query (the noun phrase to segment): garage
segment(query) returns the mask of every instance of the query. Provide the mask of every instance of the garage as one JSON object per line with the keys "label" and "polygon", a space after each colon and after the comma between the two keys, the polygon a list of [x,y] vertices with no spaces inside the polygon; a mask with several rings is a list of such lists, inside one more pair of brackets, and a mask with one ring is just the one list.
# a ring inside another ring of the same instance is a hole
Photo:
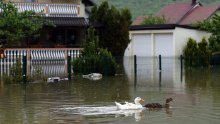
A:
{"label": "garage", "polygon": [[[160,55],[165,56],[174,56],[174,52],[173,35],[172,33],[159,33],[139,34],[137,33],[132,35],[133,50],[133,54],[139,56],[156,56]],[[153,35],[153,38],[151,38],[151,35]]]}
{"label": "garage", "polygon": [[197,41],[201,41],[204,36],[207,40],[210,35],[210,33],[203,31],[195,29],[189,26],[184,26],[172,24],[163,24],[161,25],[142,25],[132,26],[131,25],[129,34],[131,41],[125,51],[125,56],[134,56],[132,55],[142,56],[149,57],[147,56],[154,57],[160,55],[164,57],[178,57],[183,54],[183,50],[185,45],[186,45],[188,38],[192,38],[196,40]]}
{"label": "garage", "polygon": [[133,36],[132,34],[133,48],[133,54],[139,56],[152,56],[153,51],[152,48],[153,45],[151,39],[151,35],[149,34],[134,34]]}
{"label": "garage", "polygon": [[171,33],[155,33],[154,36],[154,56],[162,55],[163,56],[174,56],[174,51],[173,34]]}

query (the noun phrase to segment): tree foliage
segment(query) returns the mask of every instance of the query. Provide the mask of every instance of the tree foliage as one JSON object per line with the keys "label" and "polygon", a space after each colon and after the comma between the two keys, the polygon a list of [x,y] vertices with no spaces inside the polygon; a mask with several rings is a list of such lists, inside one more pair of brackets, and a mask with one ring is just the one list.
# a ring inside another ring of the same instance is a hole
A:
{"label": "tree foliage", "polygon": [[189,39],[186,46],[185,47],[183,51],[184,56],[185,60],[185,66],[188,67],[198,67],[202,66],[205,67],[209,65],[210,63],[210,52],[208,48],[208,44],[205,38],[203,38],[201,42],[197,43],[195,39],[189,38]]}
{"label": "tree foliage", "polygon": [[131,15],[129,10],[127,9],[121,9],[119,10],[117,9],[113,6],[110,7],[107,1],[103,1],[100,6],[94,6],[91,13],[90,18],[89,17],[91,23],[101,25],[99,29],[98,27],[98,31],[100,42],[99,40],[99,45],[101,48],[105,48],[109,50],[114,56],[120,56],[124,54],[124,50],[125,50],[129,42],[129,27],[131,23]]}
{"label": "tree foliage", "polygon": [[95,31],[93,28],[89,28],[88,31],[86,38],[85,44],[84,45],[84,49],[81,56],[73,61],[73,69],[74,73],[79,74],[99,73],[100,73],[104,75],[113,75],[116,73],[117,65],[114,58],[113,58],[111,53],[106,49],[100,48],[98,46],[98,36],[95,35]]}
{"label": "tree foliage", "polygon": [[155,16],[151,15],[147,17],[146,17],[142,23],[142,25],[147,25],[160,24],[165,24],[167,22],[165,18],[163,17]]}
{"label": "tree foliage", "polygon": [[219,32],[220,26],[220,15],[216,14],[211,18],[211,19],[203,21],[204,22],[199,22],[195,25],[199,28],[203,30],[205,30],[211,33],[211,35],[209,39],[209,48],[211,51],[212,52],[220,51],[220,30]]}
{"label": "tree foliage", "polygon": [[15,5],[9,2],[7,3],[0,1],[0,11],[1,9],[0,18],[0,41],[2,45],[5,45],[18,44],[23,40],[28,37],[36,37],[39,35],[39,31],[43,28],[43,26],[46,22],[42,16],[41,17],[39,13],[35,13],[34,11],[27,11],[19,12]]}

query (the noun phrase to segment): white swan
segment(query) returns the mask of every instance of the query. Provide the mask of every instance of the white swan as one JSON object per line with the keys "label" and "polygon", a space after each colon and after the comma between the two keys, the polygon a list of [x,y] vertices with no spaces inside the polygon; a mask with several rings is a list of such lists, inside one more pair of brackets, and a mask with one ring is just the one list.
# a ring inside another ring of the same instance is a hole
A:
{"label": "white swan", "polygon": [[130,103],[125,101],[125,104],[121,104],[117,102],[115,102],[117,109],[125,110],[134,109],[140,109],[144,107],[140,104],[141,101],[145,101],[141,98],[140,97],[136,97],[134,101],[134,103]]}

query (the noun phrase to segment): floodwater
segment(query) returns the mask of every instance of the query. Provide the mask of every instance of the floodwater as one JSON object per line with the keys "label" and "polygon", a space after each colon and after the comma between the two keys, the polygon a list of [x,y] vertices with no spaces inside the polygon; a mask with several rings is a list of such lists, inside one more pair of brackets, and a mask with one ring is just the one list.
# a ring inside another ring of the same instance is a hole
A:
{"label": "floodwater", "polygon": [[[220,68],[214,67],[208,69],[204,68],[192,70],[186,70],[180,73],[180,69],[175,70],[177,66],[172,64],[175,68],[173,69],[165,69],[160,72],[157,70],[148,70],[143,66],[137,68],[137,77],[131,74],[132,70],[127,69],[125,74],[112,77],[105,77],[101,80],[97,81],[93,81],[79,78],[69,81],[54,83],[33,83],[26,86],[9,84],[1,84],[0,91],[0,124],[153,124],[151,123],[160,124],[198,124],[220,124]],[[133,102],[133,99],[138,96],[141,97],[145,100],[144,104],[154,102],[164,103],[166,98],[171,97],[176,101],[171,103],[171,109],[151,110],[144,109],[136,110],[117,110],[114,103],[115,101],[122,102],[126,101]]]}

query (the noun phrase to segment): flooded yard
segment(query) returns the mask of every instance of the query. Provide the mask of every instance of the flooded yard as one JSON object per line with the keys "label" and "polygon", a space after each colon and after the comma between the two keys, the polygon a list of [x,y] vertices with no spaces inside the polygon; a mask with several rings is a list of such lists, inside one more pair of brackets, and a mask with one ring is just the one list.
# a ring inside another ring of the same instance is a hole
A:
{"label": "flooded yard", "polygon": [[[127,123],[147,124],[153,123],[160,124],[183,124],[181,123],[194,124],[196,123],[205,124],[209,123],[214,124],[219,124],[220,120],[220,68],[216,67],[205,69],[186,70],[181,73],[179,67],[172,63],[173,69],[165,68],[160,72],[158,70],[146,69],[149,67],[145,66],[137,67],[137,74],[136,78],[131,72],[134,70],[128,68],[125,63],[125,74],[113,77],[105,77],[101,80],[97,81],[93,81],[86,79],[78,78],[68,81],[53,83],[33,83],[26,86],[9,84],[1,84],[0,91],[0,124],[72,124],[129,124]],[[144,104],[154,102],[164,103],[166,98],[171,97],[176,101],[171,103],[172,108],[168,109],[149,110],[147,109],[131,110],[117,110],[114,102],[125,102],[123,101],[133,102],[134,98],[138,96],[145,100]]]}

